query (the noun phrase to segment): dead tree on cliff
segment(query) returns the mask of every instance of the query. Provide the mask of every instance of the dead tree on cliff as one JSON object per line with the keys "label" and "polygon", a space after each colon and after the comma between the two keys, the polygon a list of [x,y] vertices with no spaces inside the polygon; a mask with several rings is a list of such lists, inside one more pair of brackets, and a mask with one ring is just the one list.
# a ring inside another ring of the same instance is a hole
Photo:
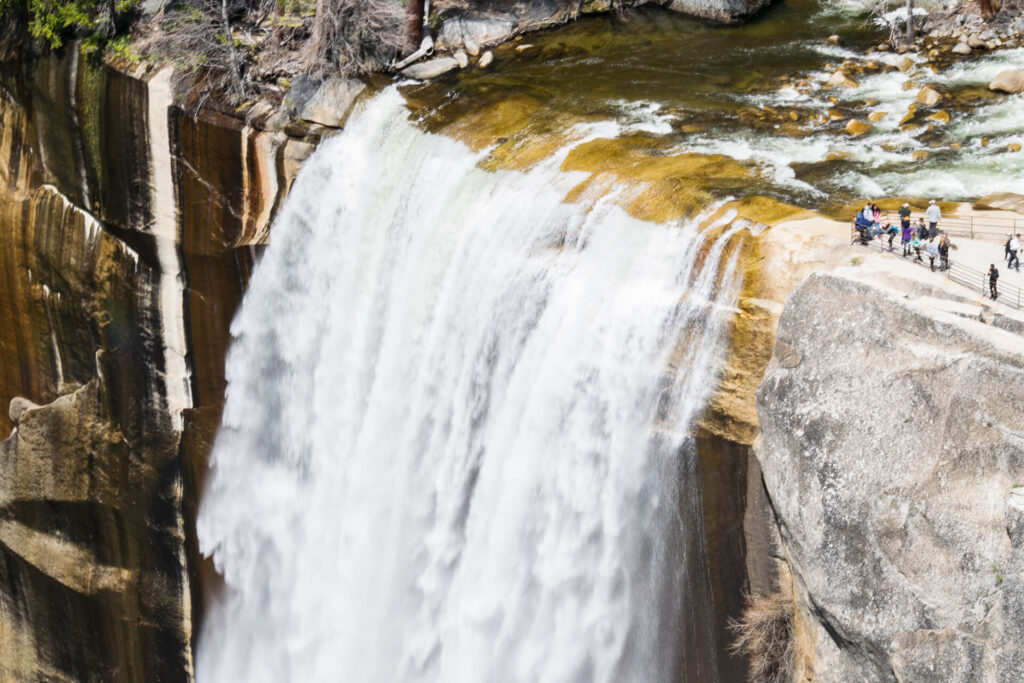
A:
{"label": "dead tree on cliff", "polygon": [[311,39],[308,44],[307,57],[307,71],[312,73],[337,72],[350,75],[356,73],[377,70],[391,61],[404,44],[403,28],[404,10],[398,0],[318,0]]}
{"label": "dead tree on cliff", "polygon": [[166,10],[153,35],[143,38],[142,45],[145,53],[171,61],[179,69],[195,76],[203,97],[214,94],[232,103],[240,101],[251,94],[252,86],[247,77],[248,64],[242,46],[244,32],[239,30],[240,18],[247,16],[251,8],[239,0],[189,0],[170,11]]}

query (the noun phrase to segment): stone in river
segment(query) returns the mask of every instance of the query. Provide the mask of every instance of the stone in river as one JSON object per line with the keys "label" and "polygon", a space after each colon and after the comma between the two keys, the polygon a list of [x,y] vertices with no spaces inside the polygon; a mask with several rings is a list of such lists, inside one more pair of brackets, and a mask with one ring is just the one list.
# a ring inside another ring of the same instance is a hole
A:
{"label": "stone in river", "polygon": [[482,68],[486,68],[493,62],[494,56],[492,52],[488,50],[481,56],[478,62],[478,67]]}
{"label": "stone in river", "polygon": [[882,120],[886,116],[888,112],[882,111],[876,111],[871,113],[867,117],[869,121],[873,122],[877,122]]}
{"label": "stone in river", "polygon": [[828,82],[829,86],[838,87],[854,88],[858,87],[858,83],[849,77],[842,71],[836,71],[830,78]]}
{"label": "stone in river", "polygon": [[423,62],[416,63],[402,70],[402,74],[408,77],[418,80],[428,80],[445,74],[459,68],[459,63],[454,57],[440,57]]}
{"label": "stone in river", "polygon": [[936,90],[929,86],[925,86],[917,93],[916,100],[920,103],[926,106],[933,106],[942,100],[943,96]]}
{"label": "stone in river", "polygon": [[968,44],[964,42],[961,42],[951,49],[953,53],[963,55],[970,54],[972,50]]}
{"label": "stone in river", "polygon": [[933,121],[944,124],[948,124],[950,121],[950,116],[948,112],[943,110],[939,110],[928,116],[928,120]]}
{"label": "stone in river", "polygon": [[849,134],[855,137],[860,136],[868,132],[873,128],[872,124],[858,120],[850,120],[845,127],[845,131]]}
{"label": "stone in river", "polygon": [[1001,71],[989,85],[989,90],[998,91],[1010,94],[1016,94],[1024,92],[1024,71],[1020,70],[1010,69]]}

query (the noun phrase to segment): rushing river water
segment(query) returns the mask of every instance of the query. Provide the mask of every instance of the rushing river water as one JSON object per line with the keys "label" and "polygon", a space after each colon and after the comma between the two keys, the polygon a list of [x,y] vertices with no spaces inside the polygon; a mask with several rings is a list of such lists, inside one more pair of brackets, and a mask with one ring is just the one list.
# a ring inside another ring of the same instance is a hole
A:
{"label": "rushing river water", "polygon": [[[534,46],[516,53],[512,46],[499,51],[498,64],[489,71],[467,70],[438,83],[408,87],[408,94],[424,104],[423,122],[438,127],[487,103],[528,95],[544,103],[527,134],[564,134],[584,119],[611,118],[681,152],[719,153],[753,165],[758,171],[745,190],[817,210],[833,208],[868,197],[895,196],[969,200],[995,192],[1024,193],[1024,153],[1009,150],[1008,143],[1024,143],[1024,97],[990,93],[986,86],[1001,69],[1021,67],[1024,49],[981,53],[956,61],[941,58],[932,65],[923,54],[907,55],[914,64],[905,73],[896,67],[905,57],[894,52],[865,54],[865,50],[888,35],[872,24],[856,0],[823,6],[808,0],[788,0],[772,7],[751,24],[732,28],[708,25],[653,8],[616,15],[589,18],[566,27],[524,37],[520,43]],[[913,121],[901,124],[921,86],[931,84],[948,96],[933,109],[923,108]],[[843,131],[848,119],[866,120],[873,111],[885,114],[870,133],[855,138]],[[844,64],[858,84],[857,88],[830,88],[826,82],[836,68]],[[926,118],[938,109],[951,115],[949,125]],[[832,33],[842,36],[842,47],[830,45],[826,39]]]}

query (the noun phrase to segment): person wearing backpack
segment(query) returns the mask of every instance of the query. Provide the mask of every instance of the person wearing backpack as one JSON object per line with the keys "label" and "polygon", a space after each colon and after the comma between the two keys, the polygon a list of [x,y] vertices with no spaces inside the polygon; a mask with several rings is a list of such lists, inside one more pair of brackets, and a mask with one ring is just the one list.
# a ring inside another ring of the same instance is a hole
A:
{"label": "person wearing backpack", "polygon": [[898,214],[900,219],[901,228],[907,228],[910,226],[911,218],[911,211],[909,203],[904,203],[899,210]]}
{"label": "person wearing backpack", "polygon": [[993,300],[997,299],[998,295],[997,287],[999,275],[999,271],[995,268],[994,264],[990,264],[990,268],[988,272],[990,289],[990,295]]}
{"label": "person wearing backpack", "polygon": [[916,233],[919,240],[927,239],[929,233],[928,228],[924,221],[924,218],[919,218],[919,221],[916,227]]}

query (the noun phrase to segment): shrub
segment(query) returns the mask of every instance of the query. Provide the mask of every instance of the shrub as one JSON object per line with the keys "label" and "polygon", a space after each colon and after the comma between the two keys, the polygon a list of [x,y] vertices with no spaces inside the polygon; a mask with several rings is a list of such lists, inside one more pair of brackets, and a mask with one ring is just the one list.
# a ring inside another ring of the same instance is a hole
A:
{"label": "shrub", "polygon": [[752,683],[784,683],[792,680],[796,666],[795,621],[793,600],[788,590],[780,588],[771,594],[748,597],[746,607],[741,618],[731,623],[730,627],[736,638],[731,648],[734,653],[747,655],[749,663],[748,680]]}

